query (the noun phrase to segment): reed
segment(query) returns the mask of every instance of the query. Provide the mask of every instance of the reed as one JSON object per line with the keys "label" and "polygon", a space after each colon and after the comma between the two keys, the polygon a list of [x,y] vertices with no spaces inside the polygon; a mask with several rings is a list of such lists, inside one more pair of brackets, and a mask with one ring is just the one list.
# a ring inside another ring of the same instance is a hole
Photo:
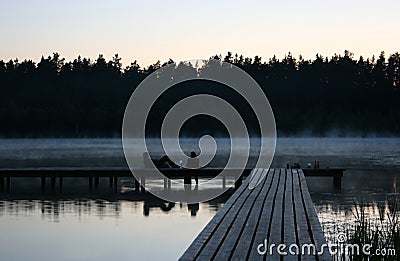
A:
{"label": "reed", "polygon": [[[368,256],[361,251],[358,255],[355,253],[344,253],[341,259],[344,260],[399,260],[400,254],[400,221],[398,209],[398,201],[396,198],[388,199],[387,206],[378,206],[379,214],[379,218],[371,218],[368,211],[368,205],[362,203],[355,206],[353,213],[355,217],[355,223],[352,225],[346,228],[347,244],[357,244],[362,249],[366,244],[371,246],[369,250],[371,254]],[[376,255],[378,253],[381,255]]]}

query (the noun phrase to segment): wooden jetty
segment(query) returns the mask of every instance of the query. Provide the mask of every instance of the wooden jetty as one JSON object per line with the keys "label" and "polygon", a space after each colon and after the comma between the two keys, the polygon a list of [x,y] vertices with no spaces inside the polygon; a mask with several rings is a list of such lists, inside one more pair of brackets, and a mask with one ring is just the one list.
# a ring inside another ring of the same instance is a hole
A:
{"label": "wooden jetty", "polygon": [[339,189],[341,188],[341,181],[343,176],[343,172],[346,170],[343,168],[304,168],[303,171],[305,176],[316,177],[333,177],[333,182],[334,188]]}
{"label": "wooden jetty", "polygon": [[[64,168],[33,168],[11,169],[0,169],[0,193],[4,192],[8,193],[11,189],[11,179],[18,178],[41,178],[41,187],[42,191],[46,191],[47,179],[50,179],[50,185],[51,191],[55,192],[57,186],[62,193],[64,178],[87,178],[90,191],[99,187],[100,178],[109,180],[109,187],[116,190],[118,185],[118,178],[127,177],[132,177],[131,171],[127,168],[118,168],[114,167],[110,168],[80,168],[66,167]],[[201,178],[212,178],[218,175],[223,170],[220,168],[203,168],[195,170],[189,169],[165,168],[161,168],[160,171],[167,177],[171,179],[182,179],[188,175],[195,175]],[[340,168],[308,168],[303,170],[305,176],[333,177],[335,188],[340,188],[344,169]],[[153,173],[152,169],[137,169],[134,176],[141,178],[140,183],[135,180],[135,189],[145,192],[145,180],[152,177]],[[242,184],[243,176],[247,176],[253,169],[246,168],[235,184],[236,189]],[[222,177],[222,186],[225,187],[225,179],[231,174],[228,169],[226,176]],[[169,181],[165,181],[165,188],[171,187]],[[232,169],[232,173],[236,173],[237,169]]]}
{"label": "wooden jetty", "polygon": [[[116,190],[118,185],[118,178],[127,177],[133,178],[132,172],[126,168],[68,168],[34,168],[12,169],[0,169],[0,192],[10,193],[11,189],[11,179],[18,178],[41,178],[41,190],[45,193],[46,189],[47,179],[50,179],[50,187],[52,192],[56,192],[57,186],[60,192],[62,192],[64,178],[87,178],[90,191],[98,189],[100,180],[105,178],[109,180],[109,187]],[[200,178],[213,178],[220,174],[222,170],[221,168],[182,169],[174,168],[160,168],[159,170],[167,177],[171,179],[183,179],[187,176],[197,176]],[[134,170],[136,178],[140,179],[140,182],[135,179],[135,189],[145,192],[145,187],[146,179],[157,177],[152,169],[138,169]],[[231,177],[235,177],[238,169],[227,169],[223,177],[221,177],[223,187],[225,188],[226,178]],[[234,182],[237,189],[242,183],[243,177],[248,175],[252,169],[244,169],[241,176]],[[164,179],[165,190],[171,187],[170,180]]]}
{"label": "wooden jetty", "polygon": [[[299,169],[255,169],[242,185],[229,199],[223,207],[200,233],[179,260],[308,260],[331,260],[327,246],[320,256],[318,252],[326,242],[313,204],[310,196],[303,171]],[[281,254],[277,250],[279,244],[285,244],[286,249],[281,249]],[[250,185],[260,183],[253,189],[249,189]],[[290,254],[290,250],[294,253],[299,252],[298,256]],[[282,255],[285,251],[289,255]],[[317,253],[313,251],[314,246]]]}

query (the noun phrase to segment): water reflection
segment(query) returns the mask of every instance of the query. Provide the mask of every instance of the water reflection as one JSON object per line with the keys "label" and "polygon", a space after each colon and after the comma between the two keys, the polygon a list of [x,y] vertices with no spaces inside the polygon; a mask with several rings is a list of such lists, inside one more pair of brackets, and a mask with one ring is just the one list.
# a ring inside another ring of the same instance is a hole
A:
{"label": "water reflection", "polygon": [[[21,185],[16,180],[10,194],[0,194],[0,247],[2,254],[2,260],[76,260],[77,258],[103,260],[115,259],[120,260],[144,260],[157,257],[164,260],[176,260],[223,205],[233,192],[232,190],[211,201],[199,204],[173,203],[161,200],[150,194],[131,190],[122,190],[124,182],[119,186],[118,192],[111,193],[106,189],[99,189],[98,193],[88,193],[87,184],[80,189],[72,189],[67,186],[63,193],[46,193],[34,192],[30,194],[18,189]],[[25,251],[16,251],[15,246],[24,245]],[[163,252],[153,252],[158,248]]]}
{"label": "water reflection", "polygon": [[[131,193],[102,195],[98,198],[99,194],[85,194],[81,197],[75,194],[73,198],[60,194],[54,195],[33,195],[29,197],[14,192],[10,194],[1,194],[0,207],[0,216],[25,216],[34,215],[41,212],[41,218],[51,220],[58,223],[61,215],[68,214],[74,214],[79,219],[83,216],[94,216],[99,218],[110,217],[118,219],[123,207],[129,209],[133,209],[136,215],[141,208],[144,216],[150,216],[153,212],[157,214],[162,212],[167,214],[176,208],[176,203],[166,201],[158,198],[149,193],[129,192]],[[200,204],[202,209],[207,210],[212,214],[216,213],[223,205],[233,192],[233,189],[213,200],[205,203],[197,204],[193,204],[179,203],[179,208],[177,211],[189,214],[190,216],[195,217],[200,209]],[[187,211],[183,210],[187,207]]]}
{"label": "water reflection", "polygon": [[165,202],[159,199],[154,197],[154,200],[150,200],[148,199],[144,201],[143,209],[143,213],[145,216],[149,216],[151,207],[152,208],[158,208],[162,210],[163,212],[167,212],[171,211],[171,209],[175,207],[175,203],[171,202]]}
{"label": "water reflection", "polygon": [[[175,203],[166,202],[146,193],[121,193],[117,195],[108,195],[88,194],[71,196],[61,195],[38,195],[29,196],[12,193],[6,195],[0,193],[0,241],[2,256],[1,260],[68,260],[85,259],[107,260],[111,259],[124,260],[139,260],[157,257],[164,260],[176,260],[221,207],[229,196],[227,195],[206,203],[195,204]],[[15,246],[24,245],[25,251],[16,251]],[[159,249],[163,252],[155,253],[155,249]]]}
{"label": "water reflection", "polygon": [[357,218],[362,210],[365,216],[371,223],[371,228],[376,228],[388,226],[389,216],[395,214],[400,215],[400,211],[396,207],[400,201],[400,195],[397,191],[397,181],[400,176],[398,171],[392,171],[377,169],[364,170],[350,169],[345,172],[342,182],[342,187],[341,191],[337,191],[328,186],[326,179],[322,178],[313,178],[307,177],[307,182],[319,219],[321,223],[328,242],[332,243],[336,242],[336,237],[339,232],[353,231]]}

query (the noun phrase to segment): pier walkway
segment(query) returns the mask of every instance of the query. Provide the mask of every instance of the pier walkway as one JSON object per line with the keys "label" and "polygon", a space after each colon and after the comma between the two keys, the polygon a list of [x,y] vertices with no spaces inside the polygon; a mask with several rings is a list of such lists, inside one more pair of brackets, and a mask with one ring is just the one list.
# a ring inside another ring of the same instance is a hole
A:
{"label": "pier walkway", "polygon": [[[308,189],[303,171],[299,169],[254,169],[251,174],[240,187],[229,199],[223,207],[200,233],[182,256],[180,260],[321,260],[331,260],[327,246],[322,256],[313,252],[314,246],[317,253],[326,242],[313,204]],[[286,251],[289,255],[281,255],[278,251],[278,244],[285,244],[285,248],[280,250],[281,254]],[[298,255],[291,255],[290,251],[294,253],[298,252]]]}
{"label": "pier walkway", "polygon": [[[59,192],[63,192],[63,184],[64,178],[83,178],[88,179],[89,191],[97,190],[101,179],[107,179],[110,187],[117,191],[118,185],[118,178],[132,178],[135,182],[135,189],[144,193],[145,189],[146,179],[160,178],[154,175],[153,169],[140,169],[134,170],[135,174],[134,178],[131,171],[127,168],[92,168],[71,168],[67,167],[63,168],[53,168],[34,168],[12,169],[0,169],[0,193],[10,193],[12,185],[11,179],[22,178],[41,178],[41,188],[42,192],[46,191],[47,180],[50,179],[50,187],[52,192],[56,192],[58,187]],[[219,175],[222,170],[221,168],[182,169],[176,168],[159,168],[160,172],[170,179],[182,179],[186,176],[196,175],[199,178],[213,178]],[[226,186],[226,179],[235,177],[238,169],[227,169],[221,179],[221,184],[224,189]],[[242,171],[242,175],[234,182],[237,189],[242,184],[243,176],[247,176],[253,169],[247,168]],[[164,188],[168,190],[171,186],[171,180],[164,179]]]}
{"label": "pier walkway", "polygon": [[[94,191],[99,187],[100,179],[108,179],[110,188],[117,190],[118,184],[118,178],[129,177],[133,178],[132,172],[127,168],[119,168],[115,167],[107,168],[103,167],[99,168],[92,167],[88,168],[81,167],[77,168],[71,167],[48,167],[44,168],[28,168],[14,169],[0,168],[0,193],[10,193],[12,184],[11,180],[15,178],[41,178],[41,188],[43,192],[46,190],[47,179],[50,179],[50,187],[52,192],[56,192],[56,186],[61,193],[63,191],[63,178],[87,178],[90,192],[94,187]],[[182,179],[188,175],[195,175],[201,178],[213,178],[220,174],[223,168],[207,168],[195,169],[161,168],[160,171],[167,177],[171,179]],[[333,177],[334,187],[340,189],[344,169],[338,168],[334,168],[314,169],[308,168],[303,170],[305,176],[320,177]],[[141,182],[135,181],[135,189],[144,192],[145,188],[146,179],[151,178],[154,174],[151,169],[136,169],[134,174]],[[222,183],[222,187],[225,187],[225,181],[236,174],[237,169],[225,170],[225,176],[221,176]],[[246,168],[234,184],[237,189],[242,183],[243,177],[248,176],[252,169]],[[166,180],[164,185],[167,190],[170,186],[170,181]]]}

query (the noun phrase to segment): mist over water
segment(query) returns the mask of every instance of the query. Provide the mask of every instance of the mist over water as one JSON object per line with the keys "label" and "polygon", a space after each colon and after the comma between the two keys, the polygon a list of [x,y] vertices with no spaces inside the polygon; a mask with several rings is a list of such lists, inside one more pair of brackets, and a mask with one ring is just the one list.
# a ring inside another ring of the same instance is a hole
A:
{"label": "mist over water", "polygon": [[[318,160],[322,166],[360,169],[383,168],[396,169],[400,168],[400,138],[278,138],[272,167],[284,167],[288,163],[298,162],[305,167],[307,163]],[[29,167],[126,167],[121,140],[117,139],[0,139],[0,168]],[[230,140],[226,138],[217,138],[217,154],[208,167],[223,167],[230,154]],[[152,158],[159,158],[165,154],[159,139],[147,139],[147,145]],[[192,151],[200,152],[197,138],[180,138],[180,144],[184,152],[188,154]],[[250,166],[256,161],[260,145],[260,139],[252,138],[249,165]],[[143,159],[138,157],[135,161],[138,167],[143,166]]]}

